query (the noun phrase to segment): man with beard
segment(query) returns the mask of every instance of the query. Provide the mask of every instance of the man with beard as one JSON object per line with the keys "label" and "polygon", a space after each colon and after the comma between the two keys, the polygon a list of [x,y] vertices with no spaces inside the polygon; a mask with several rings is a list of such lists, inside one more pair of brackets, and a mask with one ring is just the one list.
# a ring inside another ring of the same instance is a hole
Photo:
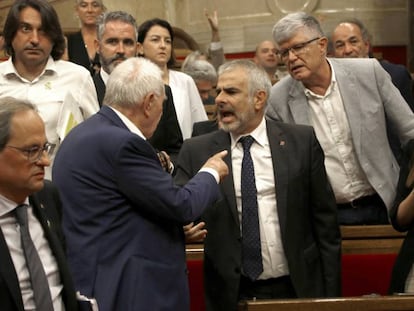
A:
{"label": "man with beard", "polygon": [[[12,97],[23,100],[30,100],[37,108],[40,115],[45,123],[47,139],[51,143],[58,145],[63,136],[62,116],[66,110],[80,115],[78,120],[87,118],[99,110],[96,94],[90,74],[84,67],[60,59],[65,51],[65,41],[62,29],[56,12],[48,1],[38,0],[20,0],[14,2],[10,9],[4,25],[5,48],[10,58],[0,64],[0,97]],[[51,169],[46,167],[46,178],[51,179]],[[51,154],[52,163],[55,155]]]}
{"label": "man with beard", "polygon": [[[97,23],[98,27],[97,34],[96,49],[100,59],[101,67],[100,72],[93,77],[98,98],[99,104],[102,105],[106,89],[106,83],[110,74],[117,65],[127,59],[136,56],[137,52],[137,26],[134,17],[128,13],[123,11],[115,11],[105,13],[99,18]],[[172,94],[169,87],[165,86],[166,99],[163,104],[163,114],[155,132],[149,140],[153,147],[166,152],[159,152],[160,157],[166,170],[172,172],[173,170],[170,160],[174,163],[174,159],[178,153],[183,141],[182,134],[179,127],[173,102]]]}
{"label": "man with beard", "polygon": [[334,196],[325,172],[323,152],[311,127],[294,125],[265,120],[264,115],[271,84],[264,70],[249,60],[237,60],[223,64],[219,69],[216,103],[221,130],[195,137],[185,141],[179,155],[176,182],[183,185],[197,173],[205,160],[220,150],[229,150],[224,159],[230,169],[229,176],[220,186],[222,199],[206,209],[201,218],[206,225],[207,233],[204,246],[204,270],[206,302],[207,310],[237,310],[238,301],[245,299],[266,299],[308,297],[327,297],[340,295],[340,251],[341,243]]}

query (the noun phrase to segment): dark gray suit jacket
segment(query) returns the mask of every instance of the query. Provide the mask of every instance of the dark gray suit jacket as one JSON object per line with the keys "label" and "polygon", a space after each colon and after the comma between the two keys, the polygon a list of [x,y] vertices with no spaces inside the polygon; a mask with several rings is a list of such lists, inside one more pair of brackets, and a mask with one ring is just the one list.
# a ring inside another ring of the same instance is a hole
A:
{"label": "dark gray suit jacket", "polygon": [[[57,262],[60,273],[61,282],[63,283],[63,290],[62,295],[66,310],[71,311],[78,310],[74,287],[65,257],[63,245],[63,233],[60,225],[61,217],[60,211],[61,205],[58,193],[55,187],[49,182],[45,181],[45,187],[39,192],[29,197],[30,203],[43,228],[50,247]],[[0,309],[3,311],[24,311],[18,279],[16,273],[8,247],[1,230],[0,231]]]}
{"label": "dark gray suit jacket", "polygon": [[[327,297],[340,295],[340,253],[341,241],[337,217],[335,200],[325,172],[323,153],[311,127],[289,125],[268,120],[267,129],[273,163],[278,216],[280,223],[283,246],[288,263],[291,278],[298,297]],[[237,310],[238,292],[241,270],[241,239],[240,226],[233,183],[230,146],[231,142],[229,134],[221,130],[186,140],[179,155],[176,181],[182,185],[197,172],[208,157],[222,150],[228,150],[229,154],[224,158],[230,169],[230,174],[223,181],[220,186],[222,197],[220,201],[206,210],[202,217],[206,224],[208,232],[205,242],[204,273],[207,310]]]}

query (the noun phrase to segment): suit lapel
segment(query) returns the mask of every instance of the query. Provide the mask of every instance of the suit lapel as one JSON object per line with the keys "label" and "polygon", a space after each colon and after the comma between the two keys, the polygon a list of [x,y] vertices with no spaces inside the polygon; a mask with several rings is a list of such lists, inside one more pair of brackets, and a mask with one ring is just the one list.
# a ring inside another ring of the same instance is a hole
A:
{"label": "suit lapel", "polygon": [[227,156],[224,158],[224,162],[228,165],[229,171],[229,175],[221,182],[220,186],[222,190],[223,197],[222,199],[227,201],[227,205],[230,209],[234,220],[239,227],[239,220],[237,208],[236,199],[234,188],[234,184],[232,171],[231,150],[231,142],[230,135],[223,131],[218,131],[213,144],[212,145],[213,147],[212,154],[223,150],[227,150],[228,152]]}
{"label": "suit lapel", "polygon": [[267,133],[270,146],[271,155],[272,159],[275,183],[275,191],[276,195],[277,209],[282,237],[282,241],[286,230],[287,201],[288,185],[288,178],[289,170],[288,163],[289,165],[288,143],[283,132],[278,127],[275,122],[267,122]]}
{"label": "suit lapel", "polygon": [[23,311],[24,309],[23,303],[22,301],[19,283],[12,259],[6,242],[3,233],[0,227],[0,274],[2,278],[6,284],[7,288],[9,288],[11,296],[12,296],[15,303],[19,310]]}
{"label": "suit lapel", "polygon": [[43,204],[55,204],[52,202],[40,202],[40,201],[36,194],[28,198],[32,207],[35,215],[39,221],[44,231],[45,236],[48,242],[57,263],[59,271],[60,278],[63,285],[62,297],[64,302],[67,309],[70,309],[71,304],[73,307],[75,302],[70,298],[69,289],[73,288],[73,284],[70,275],[70,271],[69,271],[66,263],[66,259],[63,247],[57,236],[53,230],[54,222],[49,220],[43,210],[44,209]]}
{"label": "suit lapel", "polygon": [[288,104],[293,118],[293,123],[300,124],[310,125],[309,112],[309,108],[307,102],[307,100],[302,83],[295,80],[293,82],[289,92]]}

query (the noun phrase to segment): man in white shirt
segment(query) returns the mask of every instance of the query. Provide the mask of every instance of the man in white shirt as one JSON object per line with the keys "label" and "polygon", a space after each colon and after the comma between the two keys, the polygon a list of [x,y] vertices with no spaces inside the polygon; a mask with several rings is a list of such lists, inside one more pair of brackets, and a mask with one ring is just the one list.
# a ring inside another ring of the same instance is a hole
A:
{"label": "man in white shirt", "polygon": [[[0,64],[0,97],[11,96],[17,98],[31,101],[37,108],[40,115],[45,123],[48,141],[58,146],[69,128],[61,129],[67,126],[67,118],[70,114],[79,116],[75,123],[80,122],[98,111],[99,107],[93,82],[88,71],[80,66],[60,59],[64,52],[65,46],[64,36],[56,12],[49,2],[40,0],[19,0],[12,5],[5,22],[4,29],[5,46],[6,50],[11,57],[6,61]],[[51,173],[48,167],[46,177],[50,179]]]}
{"label": "man in white shirt", "polygon": [[392,152],[387,135],[387,127],[391,125],[402,146],[414,137],[414,116],[398,89],[393,84],[390,77],[377,60],[368,58],[348,59],[326,58],[328,41],[324,35],[318,20],[309,14],[299,12],[289,14],[277,22],[273,29],[273,34],[280,57],[286,65],[290,75],[273,86],[270,96],[266,117],[288,123],[312,125],[325,154],[325,165],[336,199],[340,224],[349,225],[372,225],[388,223],[388,210],[394,201],[399,171],[399,166]]}
{"label": "man in white shirt", "polygon": [[[340,295],[340,251],[341,243],[334,196],[326,176],[322,150],[311,127],[291,125],[265,120],[264,115],[271,84],[265,71],[249,60],[238,60],[223,64],[219,70],[216,103],[221,130],[195,137],[185,141],[179,155],[175,180],[179,184],[184,184],[197,173],[206,159],[220,150],[227,149],[229,154],[223,159],[231,169],[230,175],[220,186],[222,199],[209,207],[202,215],[200,224],[205,223],[207,231],[204,247],[204,270],[206,306],[208,310],[236,310],[238,301],[245,299],[267,299],[305,297],[327,297]],[[246,172],[244,168],[246,153],[242,146],[246,138],[253,140],[250,150],[254,171],[255,190],[244,188]],[[251,227],[252,214],[245,211],[256,211],[256,228]],[[195,230],[190,234],[191,228],[186,234],[197,236],[203,230]],[[245,198],[256,197],[256,204],[250,204]],[[251,272],[251,261],[257,269],[255,276]]]}

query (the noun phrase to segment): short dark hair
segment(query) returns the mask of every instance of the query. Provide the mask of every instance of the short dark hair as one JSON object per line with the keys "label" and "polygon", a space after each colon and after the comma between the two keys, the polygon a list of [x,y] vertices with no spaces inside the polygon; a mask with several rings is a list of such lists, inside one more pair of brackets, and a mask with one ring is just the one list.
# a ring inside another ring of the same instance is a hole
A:
{"label": "short dark hair", "polygon": [[12,97],[5,97],[0,99],[0,151],[2,151],[8,142],[10,138],[10,131],[11,121],[13,117],[16,113],[20,111],[31,110],[36,111],[35,106],[29,102],[24,100],[20,100]]}
{"label": "short dark hair", "polygon": [[5,49],[9,55],[14,56],[14,51],[12,45],[13,38],[15,37],[16,33],[20,26],[20,14],[22,10],[29,7],[34,9],[39,12],[41,17],[43,30],[53,43],[53,47],[51,53],[52,58],[56,60],[60,59],[64,53],[65,49],[65,41],[63,32],[59,20],[58,16],[55,10],[49,2],[45,0],[16,0],[11,7],[7,16],[4,26]]}
{"label": "short dark hair", "polygon": [[142,44],[144,41],[148,32],[152,27],[157,25],[168,30],[169,34],[171,38],[172,47],[171,54],[170,58],[167,64],[168,68],[170,68],[174,66],[176,61],[175,58],[174,49],[173,51],[174,32],[172,26],[170,25],[168,21],[158,18],[152,18],[154,19],[147,20],[140,25],[138,29],[138,42]]}

